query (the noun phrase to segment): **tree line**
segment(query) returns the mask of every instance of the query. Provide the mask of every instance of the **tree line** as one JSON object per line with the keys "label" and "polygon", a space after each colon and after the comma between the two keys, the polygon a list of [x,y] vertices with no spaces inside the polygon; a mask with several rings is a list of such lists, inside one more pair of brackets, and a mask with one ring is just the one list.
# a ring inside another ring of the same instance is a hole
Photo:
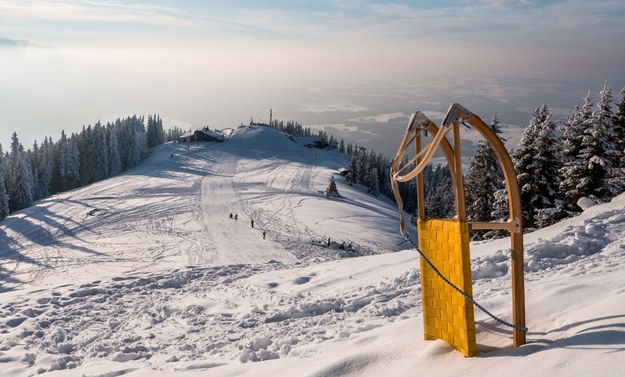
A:
{"label": "tree line", "polygon": [[[520,186],[524,228],[528,229],[544,227],[579,213],[581,209],[577,204],[580,198],[585,197],[597,203],[608,201],[625,190],[625,87],[620,93],[620,98],[615,106],[610,87],[606,81],[595,104],[590,91],[584,98],[582,107],[576,106],[570,116],[564,121],[555,121],[547,105],[539,106],[534,112],[511,156]],[[468,219],[478,221],[492,221],[508,219],[507,199],[501,170],[492,150],[483,142],[479,142],[465,178]],[[493,123],[498,132],[498,122],[495,118]]]}
{"label": "tree line", "polygon": [[56,193],[76,188],[111,177],[136,166],[148,157],[151,148],[178,137],[183,131],[177,128],[164,132],[162,120],[158,115],[148,115],[146,126],[145,117],[134,115],[105,125],[99,121],[94,125],[83,126],[82,131],[68,136],[63,130],[59,139],[55,141],[50,137],[45,137],[41,144],[34,142],[32,148],[26,149],[20,142],[16,132],[12,134],[10,149],[4,153],[0,144],[0,221],[11,213],[30,206],[35,201]]}

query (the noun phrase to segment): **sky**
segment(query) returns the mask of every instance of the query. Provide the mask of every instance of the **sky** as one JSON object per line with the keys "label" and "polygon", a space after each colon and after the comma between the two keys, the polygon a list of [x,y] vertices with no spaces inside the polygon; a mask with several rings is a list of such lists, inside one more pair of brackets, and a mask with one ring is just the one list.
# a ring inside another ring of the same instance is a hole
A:
{"label": "sky", "polygon": [[[625,32],[625,3],[617,0],[587,1],[341,1],[240,1],[234,2],[198,1],[0,1],[0,140],[5,150],[14,130],[26,146],[48,135],[57,140],[63,128],[69,133],[100,120],[104,122],[132,114],[160,114],[166,126],[226,128],[254,119],[266,122],[270,107],[280,119],[294,119],[306,124],[325,123],[395,112],[388,106],[370,107],[351,99],[342,110],[322,109],[334,118],[318,120],[319,111],[301,111],[319,103],[318,90],[346,92],[353,83],[415,83],[433,90],[449,90],[439,82],[441,77],[458,80],[482,77],[512,79],[525,86],[544,81],[563,83],[581,91],[599,91],[606,79],[613,85],[615,95],[625,84],[625,47],[621,40]],[[378,85],[368,85],[366,92],[357,92],[360,98],[377,95]],[[422,93],[399,91],[392,96],[417,98]],[[346,97],[336,98],[332,105],[345,105]],[[400,112],[409,113],[418,109],[406,108]]]}

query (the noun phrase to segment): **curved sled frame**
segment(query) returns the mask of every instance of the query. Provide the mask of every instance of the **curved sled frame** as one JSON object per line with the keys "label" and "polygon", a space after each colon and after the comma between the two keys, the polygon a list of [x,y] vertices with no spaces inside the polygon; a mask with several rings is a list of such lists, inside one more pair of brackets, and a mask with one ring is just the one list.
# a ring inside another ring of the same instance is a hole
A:
{"label": "curved sled frame", "polygon": [[[510,157],[504,145],[494,132],[477,116],[458,103],[451,105],[440,128],[421,112],[414,113],[409,122],[406,132],[391,166],[391,181],[396,201],[400,210],[400,229],[403,235],[407,234],[405,228],[403,214],[403,202],[399,194],[398,182],[405,182],[416,177],[417,186],[418,220],[425,220],[424,191],[422,171],[431,159],[436,150],[440,145],[450,168],[455,193],[456,219],[460,222],[467,222],[461,161],[461,153],[459,125],[467,123],[480,133],[483,138],[489,143],[499,162],[505,179],[509,210],[509,218],[507,222],[469,222],[470,229],[501,229],[510,232],[511,242],[512,310],[513,324],[517,327],[513,331],[513,346],[518,347],[526,343],[526,332],[518,328],[525,327],[525,305],[524,288],[522,219],[520,191],[515,171]],[[408,148],[414,140],[416,156],[406,166],[414,161],[417,166],[406,174],[399,167]],[[427,131],[433,135],[433,140],[426,147],[422,147],[422,136],[420,131]],[[453,148],[445,136],[450,131],[452,131]]]}

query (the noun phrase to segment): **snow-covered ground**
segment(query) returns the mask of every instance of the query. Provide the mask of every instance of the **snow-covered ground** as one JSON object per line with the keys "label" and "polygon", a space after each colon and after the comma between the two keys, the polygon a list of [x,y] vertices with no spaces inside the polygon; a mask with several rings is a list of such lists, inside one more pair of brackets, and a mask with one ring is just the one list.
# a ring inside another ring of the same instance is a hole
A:
{"label": "snow-covered ground", "polygon": [[[476,326],[479,357],[466,359],[442,341],[423,341],[418,253],[397,245],[401,240],[394,204],[347,185],[335,172],[347,162],[338,152],[303,148],[276,131],[265,127],[244,127],[232,130],[226,143],[163,144],[143,165],[120,176],[41,201],[34,206],[14,214],[0,224],[0,375],[24,376],[42,373],[51,376],[157,376],[162,375],[209,376],[500,376],[625,376],[625,198],[589,208],[580,216],[526,236],[526,292],[528,344],[513,350],[510,330],[476,310]],[[508,239],[472,244],[475,297],[481,304],[508,321],[511,310]],[[324,199],[323,193],[334,173],[341,198]]]}

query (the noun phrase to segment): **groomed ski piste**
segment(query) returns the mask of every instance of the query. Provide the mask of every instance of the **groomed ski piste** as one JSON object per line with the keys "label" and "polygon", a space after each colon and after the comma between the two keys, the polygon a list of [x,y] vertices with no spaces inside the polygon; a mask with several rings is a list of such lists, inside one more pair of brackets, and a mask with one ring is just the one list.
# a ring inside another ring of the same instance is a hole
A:
{"label": "groomed ski piste", "polygon": [[[336,171],[348,161],[338,151],[305,148],[274,129],[260,126],[243,126],[229,131],[226,143],[165,144],[157,148],[142,165],[119,176],[46,199],[0,222],[0,375],[7,376],[314,376],[592,376],[625,376],[625,197],[588,208],[579,216],[525,235],[525,277],[528,344],[513,350],[511,331],[477,310],[475,314],[479,357],[467,359],[442,341],[423,341],[418,253],[400,244],[398,217],[394,203],[346,184]],[[510,321],[511,309],[508,239],[471,244],[475,300],[503,319]],[[323,193],[334,175],[341,198],[326,199]]]}

